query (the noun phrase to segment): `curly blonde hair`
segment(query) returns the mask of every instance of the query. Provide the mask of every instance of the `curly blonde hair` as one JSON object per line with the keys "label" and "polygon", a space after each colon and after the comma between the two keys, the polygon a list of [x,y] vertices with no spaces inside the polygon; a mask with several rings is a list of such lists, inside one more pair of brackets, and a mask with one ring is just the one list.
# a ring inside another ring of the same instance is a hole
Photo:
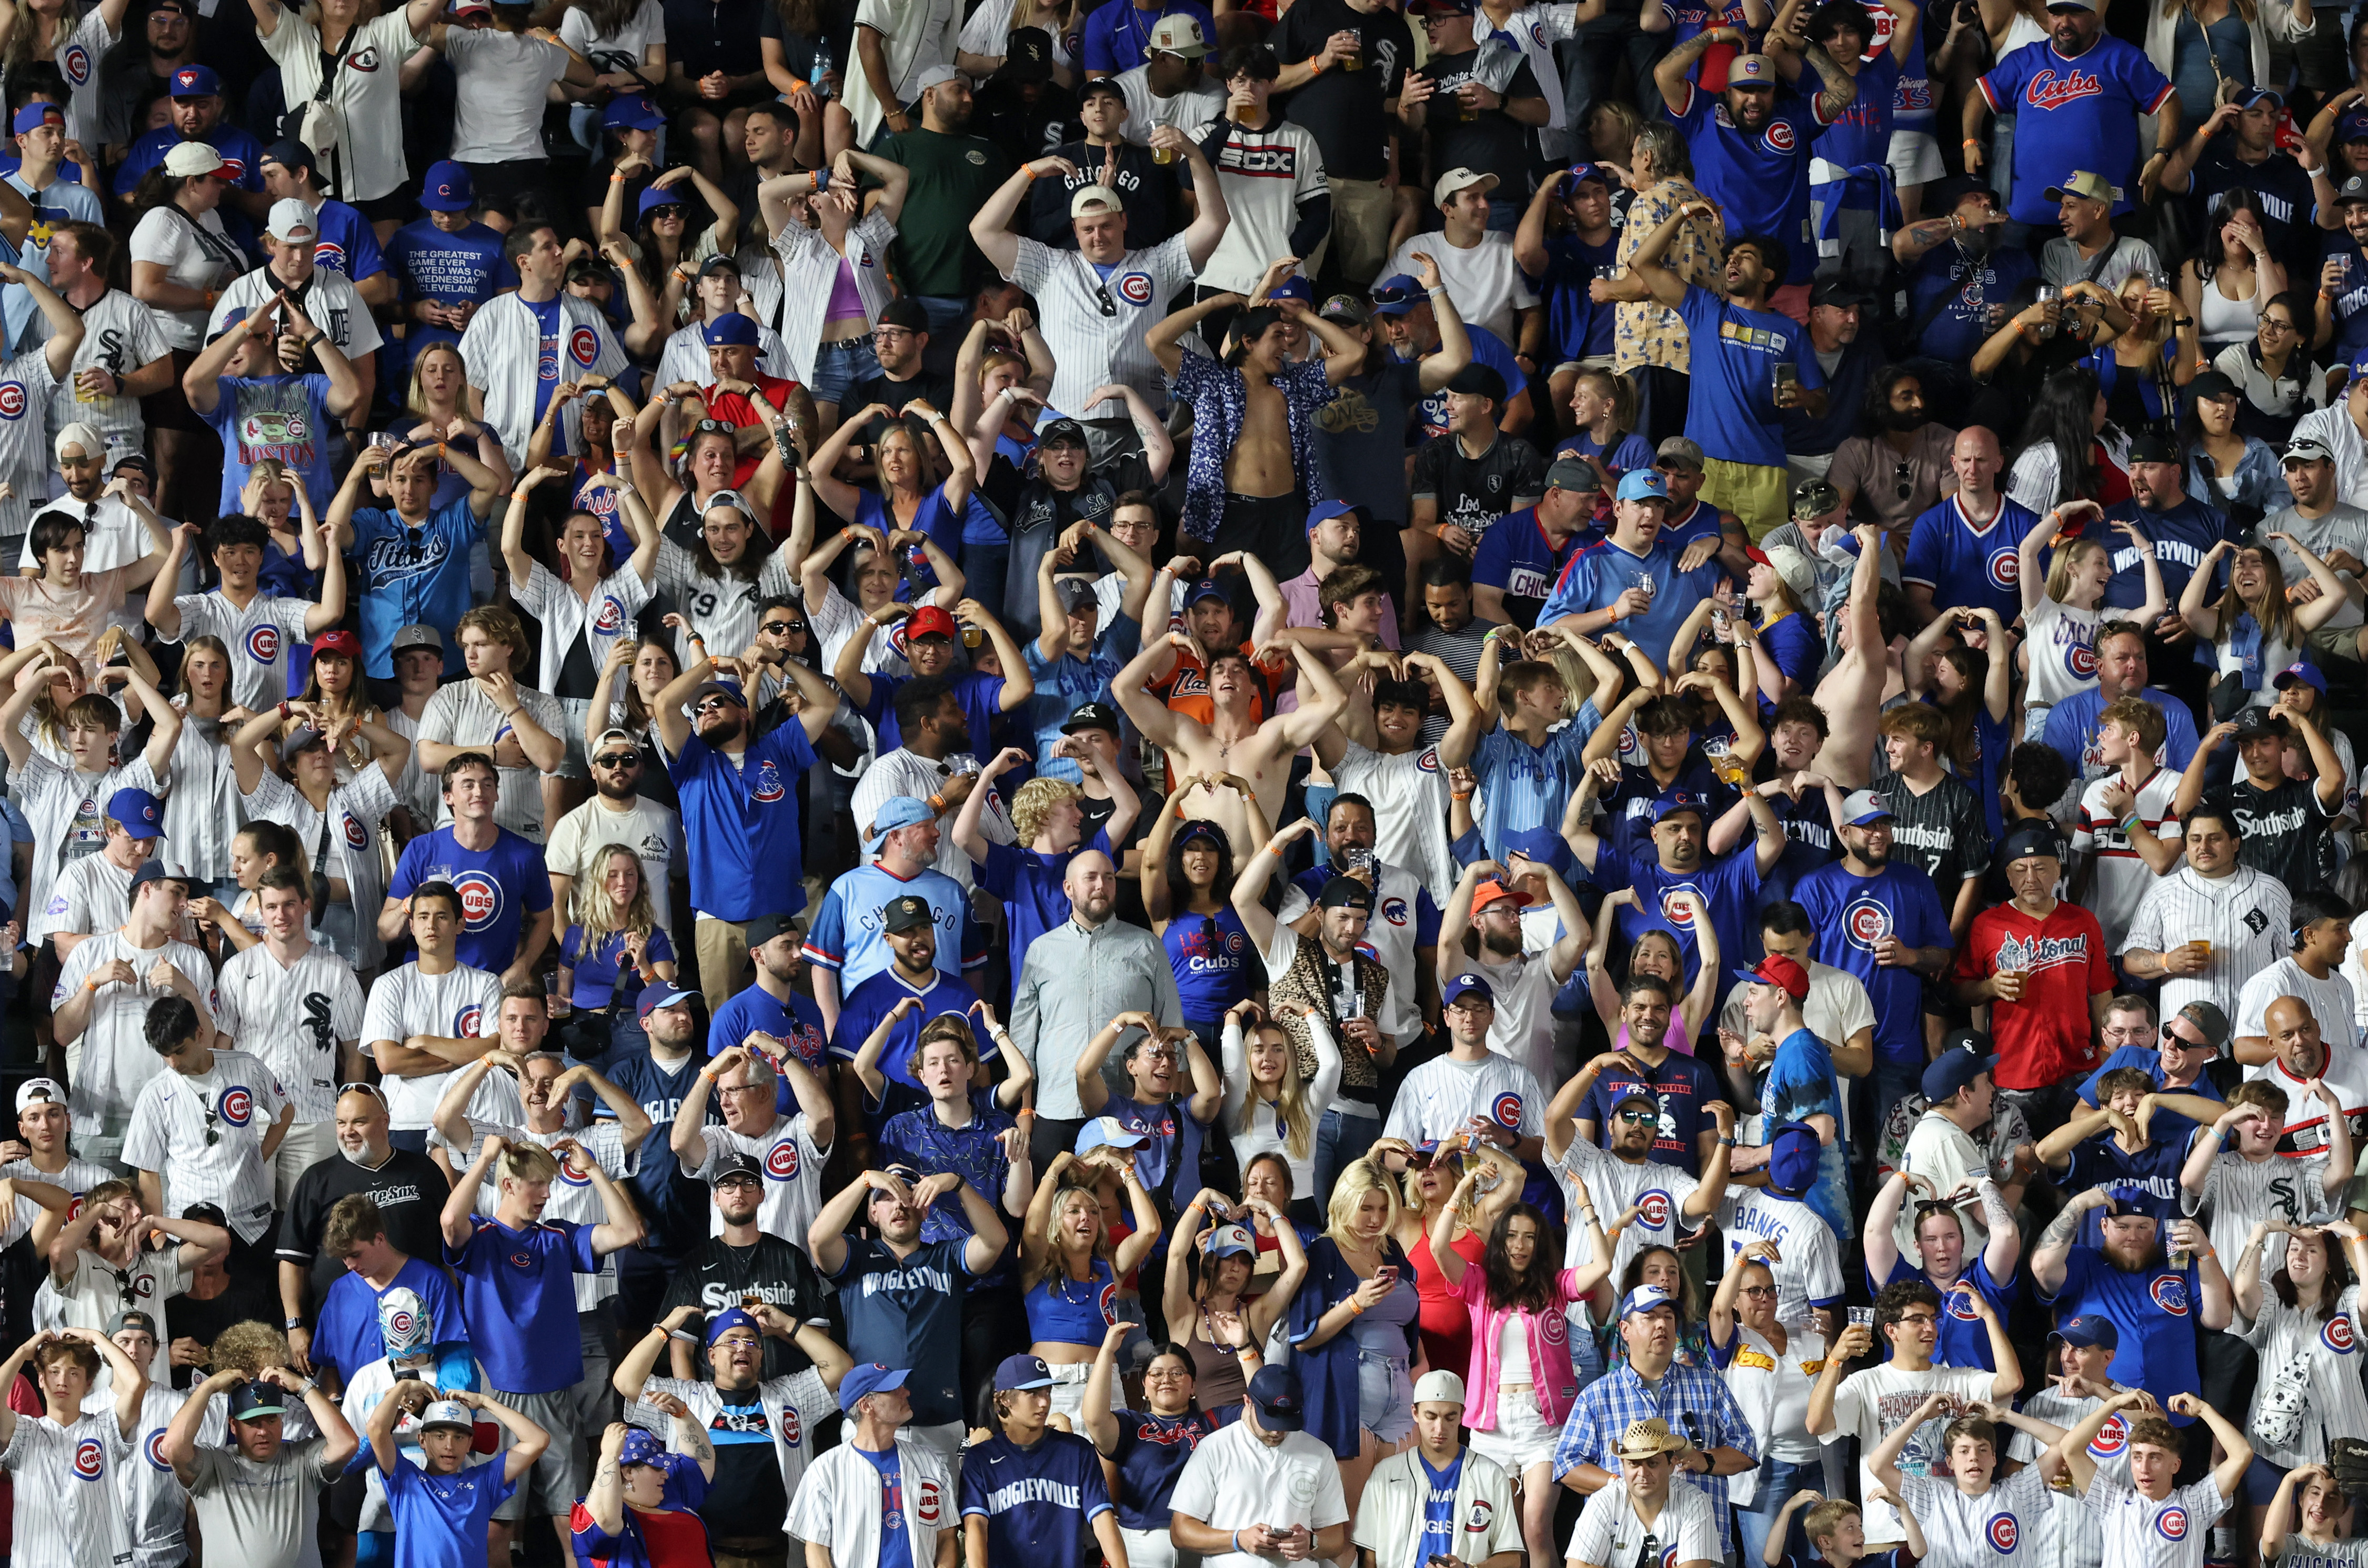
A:
{"label": "curly blonde hair", "polygon": [[211,1369],[215,1371],[235,1369],[251,1379],[269,1366],[289,1366],[292,1353],[285,1335],[260,1320],[252,1320],[232,1324],[218,1335],[210,1348]]}
{"label": "curly blonde hair", "polygon": [[1397,1184],[1370,1157],[1352,1162],[1338,1172],[1327,1208],[1326,1234],[1337,1244],[1353,1240],[1350,1225],[1367,1194],[1379,1192],[1388,1206],[1381,1235],[1385,1240],[1399,1225],[1405,1204]]}
{"label": "curly blonde hair", "polygon": [[[593,876],[579,879],[574,892],[575,922],[583,929],[584,953],[592,953],[612,934],[619,931],[649,933],[656,925],[647,875],[635,850],[624,845],[609,845],[602,852]],[[606,882],[609,864],[620,855],[632,864],[637,879],[635,895],[620,912],[607,892]]]}
{"label": "curly blonde hair", "polygon": [[1062,1221],[1080,1201],[1092,1210],[1097,1226],[1092,1256],[1104,1262],[1111,1261],[1111,1250],[1099,1192],[1090,1186],[1065,1187],[1053,1201],[1040,1239],[1045,1246],[1042,1259],[1023,1269],[1023,1290],[1030,1290],[1044,1281],[1066,1278],[1066,1255],[1061,1240]]}
{"label": "curly blonde hair", "polygon": [[1057,804],[1079,799],[1084,791],[1076,785],[1067,781],[1040,777],[1028,781],[1014,794],[1009,810],[1019,845],[1031,846]]}

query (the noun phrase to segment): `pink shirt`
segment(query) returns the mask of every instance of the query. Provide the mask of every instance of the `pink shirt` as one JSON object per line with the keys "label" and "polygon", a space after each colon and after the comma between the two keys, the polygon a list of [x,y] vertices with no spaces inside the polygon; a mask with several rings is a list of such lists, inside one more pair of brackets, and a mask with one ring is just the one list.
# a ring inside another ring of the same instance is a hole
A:
{"label": "pink shirt", "polygon": [[1581,1296],[1576,1270],[1563,1269],[1554,1276],[1555,1309],[1544,1314],[1488,1305],[1485,1268],[1475,1264],[1467,1267],[1460,1284],[1474,1325],[1470,1365],[1465,1380],[1467,1408],[1464,1425],[1476,1431],[1496,1429],[1499,1375],[1498,1344],[1506,1318],[1517,1313],[1526,1324],[1533,1393],[1542,1420],[1557,1428],[1565,1423],[1580,1390],[1571,1359],[1565,1308]]}
{"label": "pink shirt", "polygon": [[123,602],[128,567],[83,573],[77,589],[58,590],[41,577],[0,576],[0,612],[15,624],[17,647],[23,648],[44,638],[52,641],[78,660],[87,680],[97,676],[96,645],[108,626],[110,610]]}

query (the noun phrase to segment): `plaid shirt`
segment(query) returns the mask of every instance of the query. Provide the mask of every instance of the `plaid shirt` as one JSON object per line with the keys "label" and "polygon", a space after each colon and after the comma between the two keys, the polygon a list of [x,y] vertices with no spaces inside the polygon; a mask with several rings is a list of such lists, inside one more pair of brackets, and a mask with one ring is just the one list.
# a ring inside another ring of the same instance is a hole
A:
{"label": "plaid shirt", "polygon": [[[1615,368],[1630,372],[1648,365],[1685,371],[1690,366],[1689,333],[1678,312],[1649,300],[1615,305]],[[1645,242],[1684,201],[1703,199],[1701,192],[1685,178],[1666,178],[1635,196],[1622,228],[1615,258],[1622,276],[1633,271],[1633,256]],[[1724,294],[1723,245],[1706,242],[1700,222],[1682,228],[1662,260],[1690,283]]]}
{"label": "plaid shirt", "polygon": [[[1706,1369],[1670,1364],[1655,1390],[1623,1362],[1583,1391],[1565,1423],[1552,1459],[1556,1481],[1581,1463],[1592,1463],[1617,1475],[1621,1466],[1614,1450],[1632,1423],[1656,1416],[1664,1419],[1673,1432],[1685,1434],[1701,1449],[1730,1448],[1756,1460],[1759,1451],[1749,1422],[1721,1375]],[[1718,1524],[1723,1551],[1730,1561],[1735,1554],[1725,1476],[1688,1473],[1686,1480],[1707,1495]]]}
{"label": "plaid shirt", "polygon": [[[1189,461],[1182,524],[1184,535],[1203,542],[1213,540],[1224,511],[1224,460],[1240,439],[1247,409],[1247,385],[1241,371],[1188,348],[1171,382],[1176,396],[1192,405],[1194,430]],[[1285,400],[1292,462],[1310,509],[1326,500],[1326,480],[1314,449],[1317,415],[1334,395],[1322,358],[1315,358],[1287,367],[1272,382]]]}

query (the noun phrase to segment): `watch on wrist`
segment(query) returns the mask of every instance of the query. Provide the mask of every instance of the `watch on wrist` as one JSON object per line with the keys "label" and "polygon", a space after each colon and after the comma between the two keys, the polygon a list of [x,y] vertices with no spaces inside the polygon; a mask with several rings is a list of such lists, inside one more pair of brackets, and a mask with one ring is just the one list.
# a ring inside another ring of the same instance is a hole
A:
{"label": "watch on wrist", "polygon": [[290,1316],[283,1321],[283,1330],[296,1330],[305,1326],[303,1319],[300,1316]]}

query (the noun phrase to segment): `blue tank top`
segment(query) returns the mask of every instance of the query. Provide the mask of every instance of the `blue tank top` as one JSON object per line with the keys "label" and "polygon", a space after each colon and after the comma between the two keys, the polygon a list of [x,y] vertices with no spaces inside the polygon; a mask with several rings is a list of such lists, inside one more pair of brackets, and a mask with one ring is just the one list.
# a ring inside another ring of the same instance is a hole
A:
{"label": "blue tank top", "polygon": [[1116,1286],[1111,1263],[1097,1257],[1089,1279],[1079,1281],[1061,1271],[1030,1290],[1023,1298],[1031,1342],[1099,1346],[1110,1326],[1117,1321],[1114,1311]]}
{"label": "blue tank top", "polygon": [[1162,937],[1173,971],[1184,1018],[1192,1022],[1216,1021],[1251,992],[1254,946],[1236,912],[1229,905],[1212,916],[1183,912],[1171,918]]}

